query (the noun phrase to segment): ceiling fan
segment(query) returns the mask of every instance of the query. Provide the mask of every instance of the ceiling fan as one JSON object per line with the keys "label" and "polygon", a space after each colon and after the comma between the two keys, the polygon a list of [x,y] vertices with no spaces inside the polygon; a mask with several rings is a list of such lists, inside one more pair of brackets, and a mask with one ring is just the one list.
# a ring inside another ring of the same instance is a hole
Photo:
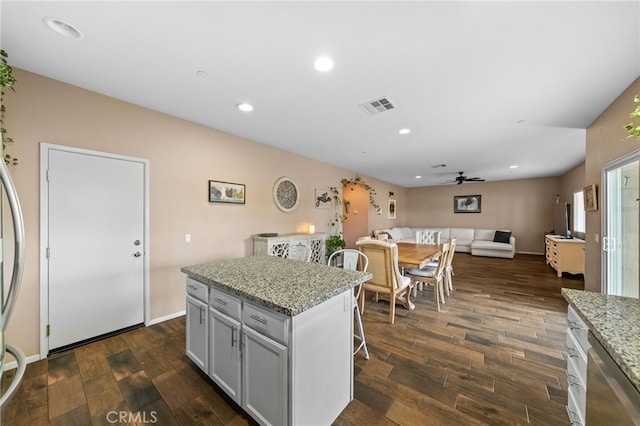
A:
{"label": "ceiling fan", "polygon": [[464,172],[458,172],[459,174],[460,175],[455,178],[455,182],[459,185],[465,182],[482,182],[486,180],[477,177],[469,178],[465,176],[464,177]]}

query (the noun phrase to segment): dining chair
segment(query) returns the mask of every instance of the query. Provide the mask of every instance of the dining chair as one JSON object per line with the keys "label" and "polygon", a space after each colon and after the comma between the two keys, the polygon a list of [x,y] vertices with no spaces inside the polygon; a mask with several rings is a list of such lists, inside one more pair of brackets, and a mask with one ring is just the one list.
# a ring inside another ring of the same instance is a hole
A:
{"label": "dining chair", "polygon": [[[331,266],[338,263],[336,259],[342,258],[342,268],[352,270],[367,271],[369,261],[366,255],[358,250],[350,249],[342,249],[332,253],[328,259],[328,265]],[[358,329],[358,334],[354,334],[354,338],[360,342],[353,353],[354,357],[360,349],[363,349],[365,358],[368,360],[369,356],[364,333],[360,311],[358,303],[362,289],[362,283],[354,288],[354,295],[353,304],[354,314]]]}
{"label": "dining chair", "polygon": [[447,296],[449,296],[453,290],[452,283],[452,278],[454,274],[452,264],[455,253],[455,249],[457,242],[457,238],[454,237],[449,240],[450,245],[445,266],[444,276],[445,284],[445,291]]}
{"label": "dining chair", "polygon": [[360,296],[360,313],[364,313],[364,302],[367,291],[375,293],[375,301],[378,301],[379,294],[384,294],[389,296],[389,322],[393,325],[395,318],[395,311],[396,297],[403,298],[408,310],[411,305],[410,297],[411,293],[411,279],[400,274],[398,263],[398,250],[396,244],[372,239],[356,241],[356,247],[369,258],[369,265],[368,272],[372,273],[373,277],[364,283]]}
{"label": "dining chair", "polygon": [[450,248],[450,243],[448,242],[442,244],[442,251],[439,258],[440,260],[435,267],[433,266],[427,266],[423,268],[413,268],[405,270],[405,276],[409,278],[415,286],[421,287],[424,284],[433,286],[434,290],[434,294],[437,310],[440,311],[440,303],[444,304],[445,302],[443,294],[443,280],[447,256]]}
{"label": "dining chair", "polygon": [[299,242],[289,246],[289,258],[300,261],[309,262],[311,258],[312,252],[311,247],[306,244]]}
{"label": "dining chair", "polygon": [[426,229],[420,229],[416,231],[416,244],[424,244],[439,245],[440,243],[441,231],[438,231]]}

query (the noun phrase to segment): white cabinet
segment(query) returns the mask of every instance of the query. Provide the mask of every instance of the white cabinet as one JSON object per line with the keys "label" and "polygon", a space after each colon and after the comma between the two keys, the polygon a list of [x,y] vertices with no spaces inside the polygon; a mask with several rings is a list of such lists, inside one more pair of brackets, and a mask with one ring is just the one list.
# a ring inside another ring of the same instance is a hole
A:
{"label": "white cabinet", "polygon": [[209,375],[215,383],[219,385],[236,403],[241,404],[241,324],[240,319],[242,303],[240,299],[212,287],[210,295],[210,328],[209,339],[210,345],[209,356]]}
{"label": "white cabinet", "polygon": [[556,270],[558,277],[561,277],[563,272],[567,272],[573,274],[584,274],[585,252],[585,244],[584,240],[574,239],[567,239],[552,235],[545,235],[545,251],[546,263]]}
{"label": "white cabinet", "polygon": [[567,346],[567,365],[568,399],[567,410],[572,425],[585,425],[586,401],[587,375],[587,352],[591,346],[588,340],[589,329],[573,308],[569,305],[567,321],[568,325],[566,342]]}
{"label": "white cabinet", "polygon": [[208,350],[209,346],[208,341],[208,286],[188,278],[187,283],[186,310],[186,354],[194,363],[206,373],[208,373]]}
{"label": "white cabinet", "polygon": [[303,243],[309,246],[312,252],[310,261],[317,263],[325,263],[325,233],[319,233],[309,234],[303,233],[297,233],[293,234],[285,234],[274,237],[253,236],[254,255],[266,255],[291,258],[289,248],[290,246],[297,243]]}
{"label": "white cabinet", "polygon": [[282,425],[288,424],[288,352],[287,347],[273,340],[250,328],[245,326],[243,333],[243,405],[249,414],[261,424]]}
{"label": "white cabinet", "polygon": [[210,376],[214,382],[218,384],[236,403],[241,404],[241,356],[240,347],[241,327],[240,322],[221,313],[212,308],[210,309],[210,342],[211,346],[210,357]]}

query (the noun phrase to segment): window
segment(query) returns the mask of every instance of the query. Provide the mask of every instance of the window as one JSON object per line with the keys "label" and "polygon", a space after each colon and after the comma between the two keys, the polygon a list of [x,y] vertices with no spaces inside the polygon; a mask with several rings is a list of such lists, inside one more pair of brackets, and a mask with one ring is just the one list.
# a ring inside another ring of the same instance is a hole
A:
{"label": "window", "polygon": [[586,229],[585,224],[585,215],[584,204],[583,191],[580,191],[573,194],[573,201],[574,205],[573,216],[573,233],[585,233]]}

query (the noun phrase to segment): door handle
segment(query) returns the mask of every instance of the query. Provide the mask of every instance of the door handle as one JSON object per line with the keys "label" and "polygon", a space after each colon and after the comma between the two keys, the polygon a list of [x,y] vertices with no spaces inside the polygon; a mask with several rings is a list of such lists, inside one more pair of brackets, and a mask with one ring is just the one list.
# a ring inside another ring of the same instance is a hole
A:
{"label": "door handle", "polygon": [[135,257],[141,257],[142,254],[140,252],[136,252],[132,255]]}
{"label": "door handle", "polygon": [[141,243],[141,241],[139,240],[135,240],[134,243],[134,245],[139,246]]}

